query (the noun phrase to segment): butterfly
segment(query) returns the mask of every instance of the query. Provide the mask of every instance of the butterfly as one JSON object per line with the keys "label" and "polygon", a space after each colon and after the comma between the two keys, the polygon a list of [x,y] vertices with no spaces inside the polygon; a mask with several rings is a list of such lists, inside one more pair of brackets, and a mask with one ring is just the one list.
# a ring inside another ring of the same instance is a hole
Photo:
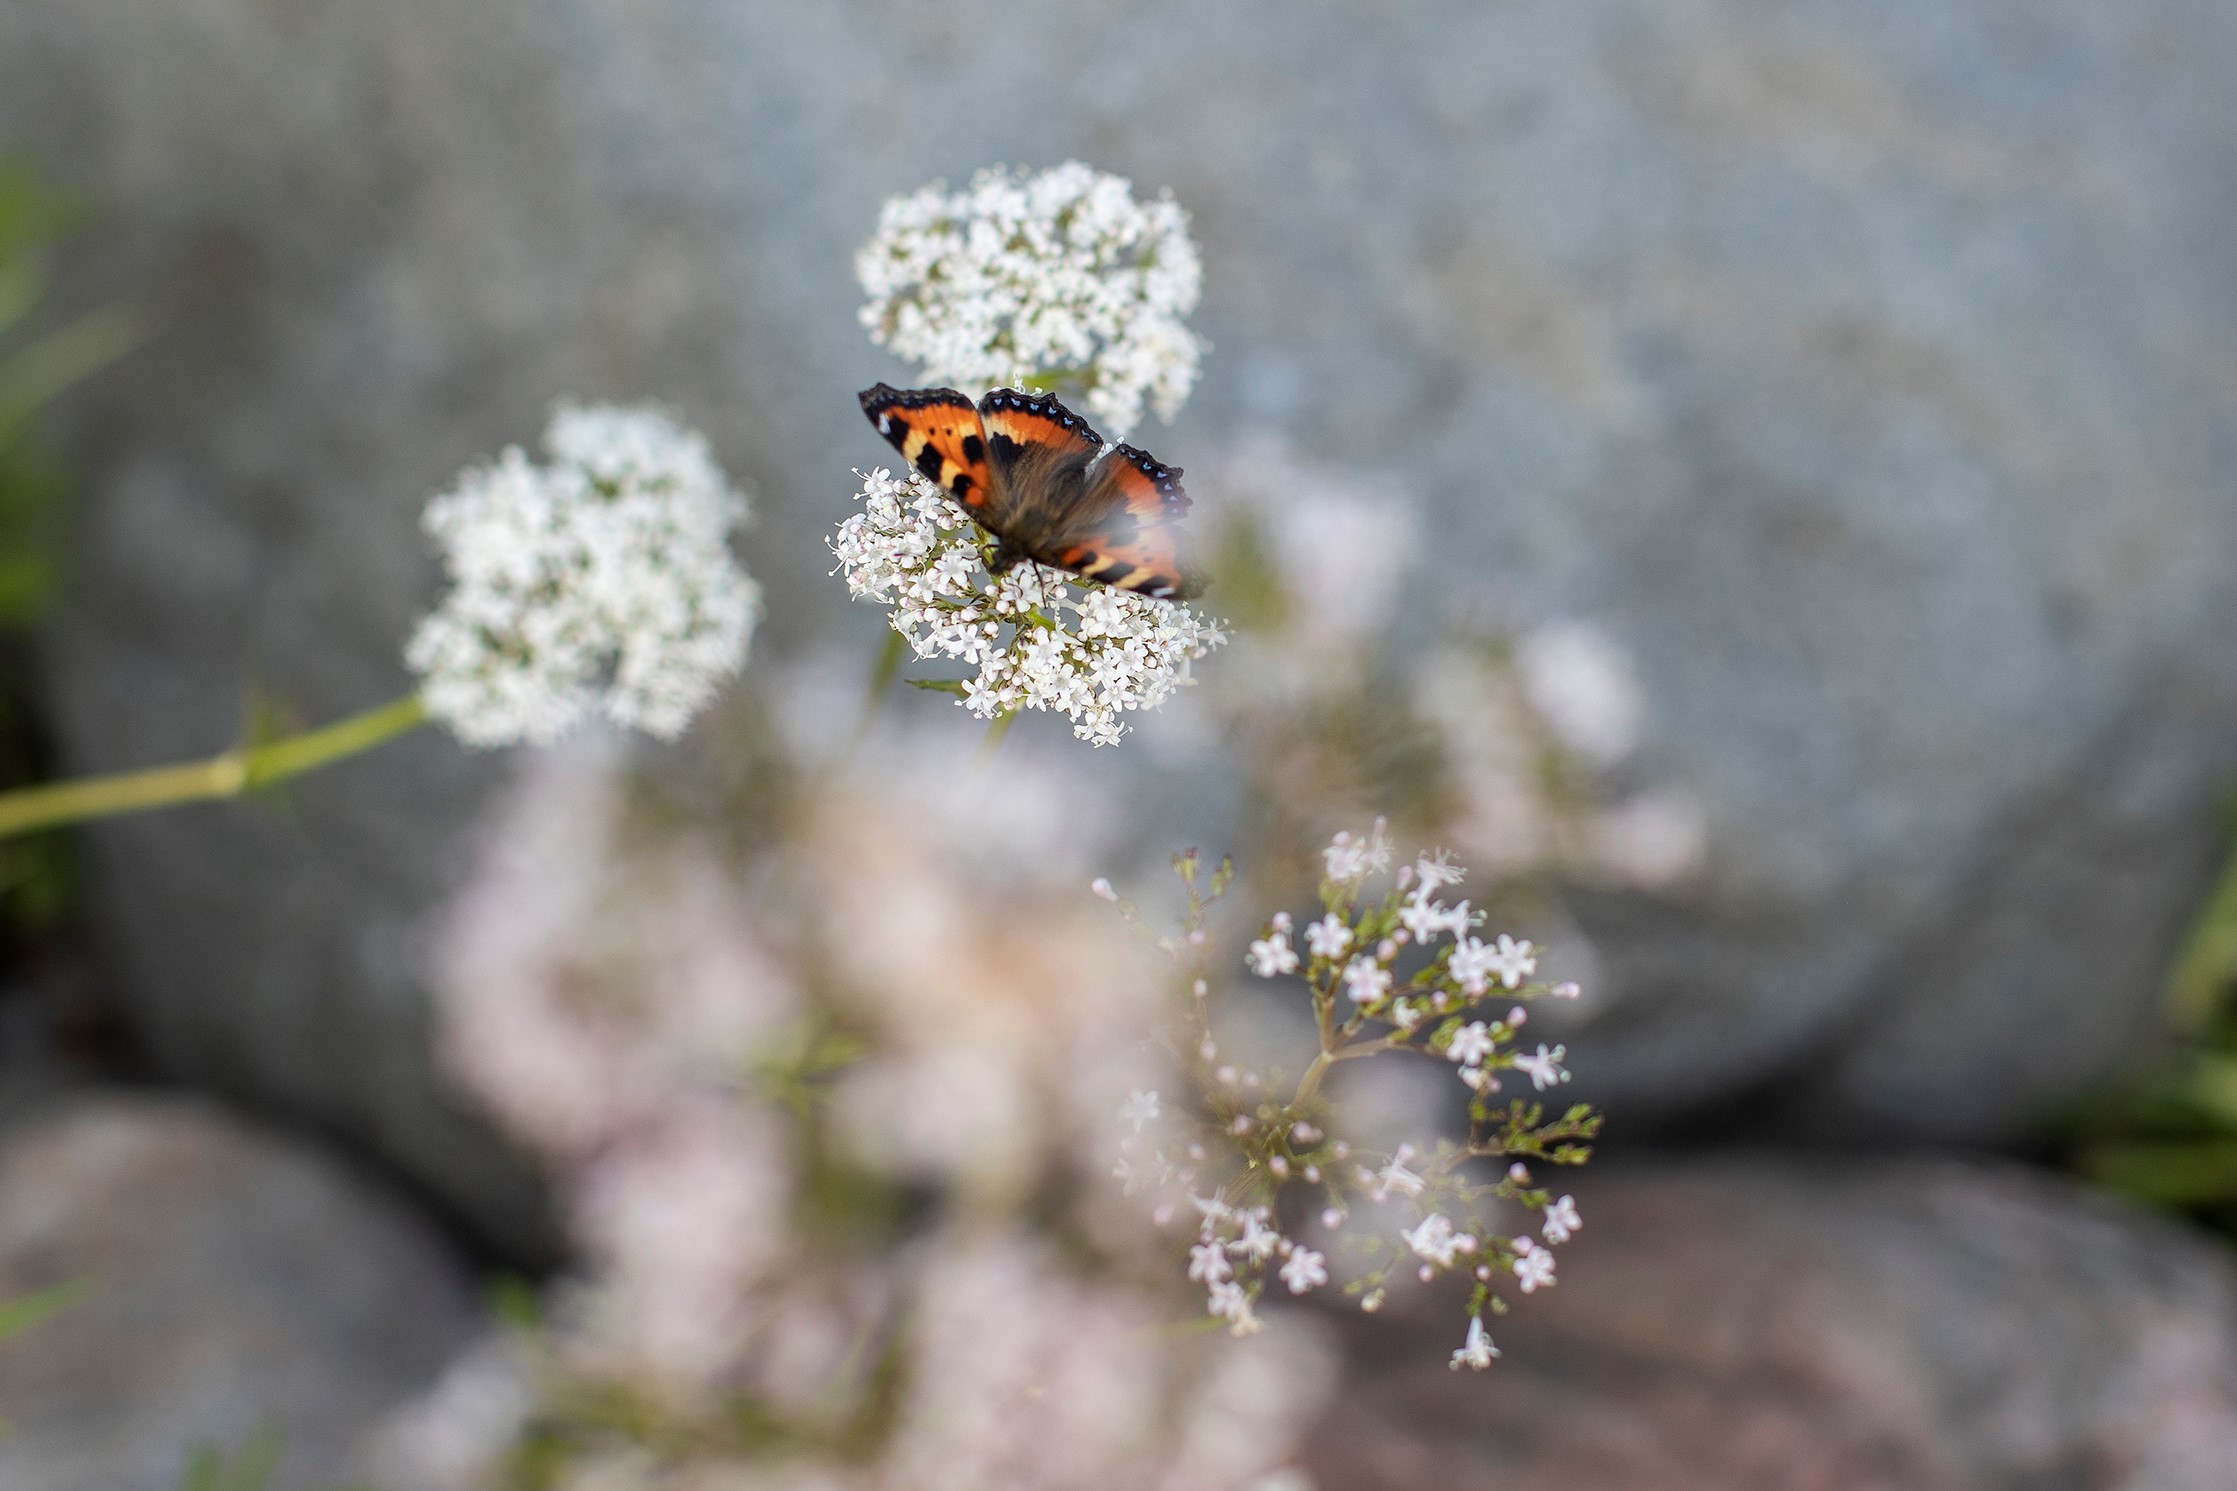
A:
{"label": "butterfly", "polygon": [[996,387],[976,404],[954,388],[899,390],[880,383],[859,395],[866,416],[911,467],[959,501],[997,542],[988,567],[998,575],[1027,558],[1105,585],[1158,598],[1185,599],[1201,592],[1203,582],[1182,567],[1179,520],[1192,504],[1178,480],[1183,473],[1124,443],[1104,452],[1102,437],[1052,396]]}

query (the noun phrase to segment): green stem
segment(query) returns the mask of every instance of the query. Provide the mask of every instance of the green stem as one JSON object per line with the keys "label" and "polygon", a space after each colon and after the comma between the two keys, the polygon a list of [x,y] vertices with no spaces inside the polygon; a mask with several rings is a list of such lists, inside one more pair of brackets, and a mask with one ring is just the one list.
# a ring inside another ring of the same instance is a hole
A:
{"label": "green stem", "polygon": [[1316,1091],[1325,1073],[1337,1058],[1331,1050],[1323,1049],[1315,1057],[1301,1076],[1296,1090],[1288,1105],[1289,1111],[1301,1113]]}
{"label": "green stem", "polygon": [[908,650],[908,641],[901,632],[889,629],[883,646],[874,664],[867,684],[855,735],[857,744],[868,733],[883,702],[899,674]]}
{"label": "green stem", "polygon": [[983,764],[993,756],[1022,711],[1013,710],[997,716],[991,721],[977,759]]}
{"label": "green stem", "polygon": [[193,801],[234,797],[362,752],[407,732],[427,720],[425,707],[415,694],[331,725],[246,748],[237,748],[205,761],[0,792],[0,839],[46,828]]}

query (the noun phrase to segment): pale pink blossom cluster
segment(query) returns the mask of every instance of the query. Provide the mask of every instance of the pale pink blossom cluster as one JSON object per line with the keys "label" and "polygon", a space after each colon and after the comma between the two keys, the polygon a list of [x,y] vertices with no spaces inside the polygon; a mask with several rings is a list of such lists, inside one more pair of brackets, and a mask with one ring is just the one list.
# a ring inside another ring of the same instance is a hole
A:
{"label": "pale pink blossom cluster", "polygon": [[[1185,1306],[1138,1211],[1085,1186],[1082,1212],[1052,1229],[1039,1207],[1053,1178],[1101,1165],[1108,1113],[1129,1101],[1146,1127],[1167,1068],[1140,1040],[1155,1007],[1154,965],[1094,905],[1034,887],[1021,870],[967,851],[976,818],[894,789],[878,747],[862,769],[832,768],[796,793],[785,841],[747,862],[642,803],[629,760],[611,740],[591,740],[535,758],[440,940],[436,976],[445,1060],[467,1090],[546,1161],[579,1252],[579,1274],[553,1291],[534,1351],[479,1350],[393,1428],[416,1491],[483,1488],[533,1416],[548,1424],[603,1396],[645,1405],[646,1423],[703,1426],[702,1448],[668,1461],[609,1419],[576,1424],[558,1491],[659,1491],[689,1482],[846,1491],[1072,1491],[1113,1485],[1241,1491],[1283,1467],[1330,1384],[1332,1359],[1309,1320],[1277,1321],[1263,1340],[1234,1346],[1165,1330]],[[796,1435],[794,1452],[776,1460],[714,1432],[743,1413]],[[1059,1239],[1067,1228],[1094,1236],[1110,1262],[1088,1269]],[[939,752],[920,740],[890,748],[921,766]]]}
{"label": "pale pink blossom cluster", "polygon": [[1344,813],[1358,794],[1356,741],[1325,729],[1363,700],[1395,735],[1416,731],[1434,744],[1439,770],[1415,769],[1416,779],[1444,781],[1443,829],[1484,876],[1513,879],[1549,876],[1646,888],[1669,886],[1697,869],[1706,855],[1708,823],[1699,796],[1675,782],[1641,780],[1650,709],[1629,653],[1605,624],[1568,617],[1520,627],[1500,617],[1475,618],[1441,642],[1415,605],[1402,604],[1423,525],[1412,499],[1384,479],[1301,460],[1277,437],[1244,436],[1221,458],[1203,463],[1199,486],[1207,511],[1224,513],[1232,531],[1225,550],[1256,556],[1260,572],[1229,577],[1264,593],[1207,700],[1255,750],[1276,791],[1322,813]]}
{"label": "pale pink blossom cluster", "polygon": [[747,1065],[801,1017],[798,982],[766,948],[716,853],[702,842],[632,843],[619,757],[608,743],[587,742],[534,757],[482,870],[457,902],[437,952],[441,1051],[458,1080],[553,1169],[570,1224],[591,1262],[594,1282],[577,1300],[589,1325],[573,1342],[587,1358],[680,1391],[720,1378],[738,1353],[749,1296],[785,1258],[784,1202],[793,1182],[780,1120],[741,1090]]}

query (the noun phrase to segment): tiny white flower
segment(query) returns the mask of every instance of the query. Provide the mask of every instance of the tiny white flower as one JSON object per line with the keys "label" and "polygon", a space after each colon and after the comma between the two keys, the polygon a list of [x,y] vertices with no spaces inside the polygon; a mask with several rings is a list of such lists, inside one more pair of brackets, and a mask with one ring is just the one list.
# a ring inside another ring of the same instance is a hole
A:
{"label": "tiny white flower", "polygon": [[1285,932],[1276,929],[1269,937],[1253,941],[1249,949],[1249,961],[1255,973],[1262,979],[1292,973],[1298,968],[1299,960]]}
{"label": "tiny white flower", "polygon": [[1414,867],[1420,884],[1425,893],[1432,893],[1446,885],[1460,884],[1465,878],[1465,868],[1452,862],[1448,851],[1440,849],[1432,855],[1417,858]]}
{"label": "tiny white flower", "polygon": [[1329,1278],[1324,1255],[1308,1248],[1296,1247],[1280,1270],[1280,1277],[1293,1294],[1302,1294],[1327,1283]]}
{"label": "tiny white flower", "polygon": [[1430,898],[1430,887],[1425,881],[1400,909],[1400,922],[1416,940],[1428,942],[1447,926],[1448,908]]}
{"label": "tiny white flower", "polygon": [[1549,992],[1553,997],[1572,1000],[1579,998],[1581,994],[1581,985],[1574,981],[1563,981],[1552,986]]}
{"label": "tiny white flower", "polygon": [[1230,1323],[1231,1333],[1240,1336],[1254,1333],[1262,1328],[1262,1324],[1255,1315],[1249,1293],[1238,1283],[1226,1282],[1212,1285],[1208,1293],[1207,1313],[1227,1319]]}
{"label": "tiny white flower", "polygon": [[1266,1227],[1255,1213],[1244,1213],[1243,1218],[1243,1230],[1240,1236],[1228,1243],[1229,1250],[1238,1256],[1261,1261],[1272,1254],[1283,1239],[1279,1231]]}
{"label": "tiny white flower", "polygon": [[843,521],[829,543],[854,597],[889,607],[889,623],[919,658],[949,658],[974,668],[977,676],[964,680],[958,704],[987,720],[1030,709],[1061,713],[1071,721],[1075,736],[1097,745],[1115,743],[1125,732],[1121,714],[1159,707],[1177,690],[1192,683],[1191,664],[1227,640],[1221,626],[1177,602],[1111,589],[1028,560],[995,577],[985,566],[989,538],[964,509],[913,471],[898,477],[881,467],[862,477],[861,509]]}
{"label": "tiny white flower", "polygon": [[1383,821],[1378,819],[1366,839],[1356,838],[1347,831],[1338,833],[1323,852],[1327,879],[1340,884],[1353,884],[1368,876],[1389,869],[1391,846]]}
{"label": "tiny white flower", "polygon": [[1379,1202],[1393,1193],[1409,1197],[1420,1194],[1426,1183],[1424,1178],[1408,1169],[1405,1162],[1412,1154],[1412,1145],[1402,1145],[1394,1158],[1379,1171],[1372,1174],[1371,1190],[1374,1199]]}
{"label": "tiny white flower", "polygon": [[1480,1317],[1471,1317],[1464,1346],[1453,1353],[1450,1363],[1451,1370],[1458,1370],[1463,1366],[1479,1371],[1488,1369],[1492,1361],[1502,1355],[1492,1342]]}
{"label": "tiny white flower", "polygon": [[1548,1244],[1566,1243],[1581,1227],[1581,1221],[1572,1196],[1564,1195],[1545,1208],[1540,1231]]}
{"label": "tiny white flower", "polygon": [[1332,958],[1342,955],[1350,945],[1353,935],[1349,926],[1332,912],[1307,927],[1306,934],[1309,950],[1317,957]]}
{"label": "tiny white flower", "polygon": [[1440,1267],[1450,1267],[1458,1254],[1475,1251],[1476,1239],[1470,1234],[1458,1231],[1442,1212],[1431,1214],[1410,1231],[1401,1231],[1400,1236],[1415,1254]]}
{"label": "tiny white flower", "polygon": [[1545,1044],[1540,1044],[1535,1055],[1521,1054],[1513,1058],[1513,1065],[1531,1078],[1534,1089],[1542,1091],[1549,1087],[1569,1081],[1572,1075],[1559,1064],[1565,1055],[1565,1046],[1557,1045],[1549,1049]]}
{"label": "tiny white flower", "polygon": [[1469,1066],[1479,1065],[1495,1048],[1487,1025],[1481,1021],[1474,1021],[1454,1031],[1447,1052],[1449,1060]]}
{"label": "tiny white flower", "polygon": [[404,653],[428,712],[470,745],[550,743],[592,713],[668,740],[678,736],[745,660],[760,609],[760,588],[737,566],[726,539],[749,509],[716,464],[705,438],[659,409],[561,406],[546,427],[544,466],[512,447],[493,463],[467,470],[425,509],[422,526],[440,547],[451,590],[415,630]]}
{"label": "tiny white flower", "polygon": [[1189,1278],[1210,1285],[1216,1285],[1232,1277],[1232,1268],[1228,1261],[1226,1249],[1216,1242],[1193,1245],[1190,1249]]}
{"label": "tiny white flower", "polygon": [[1157,1118],[1161,1112],[1158,1092],[1154,1090],[1134,1090],[1120,1110],[1119,1116],[1122,1121],[1131,1122],[1134,1132],[1139,1133],[1147,1123]]}
{"label": "tiny white flower", "polygon": [[1528,939],[1517,941],[1506,934],[1500,934],[1487,963],[1489,970],[1497,974],[1504,988],[1515,989],[1536,968],[1536,950]]}
{"label": "tiny white flower", "polygon": [[1347,966],[1342,977],[1350,997],[1354,1002],[1364,1005],[1374,1004],[1387,993],[1392,983],[1392,975],[1374,957],[1362,955]]}
{"label": "tiny white flower", "polygon": [[1552,1287],[1555,1282],[1555,1263],[1551,1251],[1530,1245],[1529,1238],[1517,1239],[1518,1253],[1512,1267],[1523,1293],[1532,1293],[1543,1287]]}
{"label": "tiny white flower", "polygon": [[1450,975],[1470,997],[1480,997],[1488,992],[1490,978],[1494,972],[1496,952],[1472,936],[1458,934],[1447,965]]}

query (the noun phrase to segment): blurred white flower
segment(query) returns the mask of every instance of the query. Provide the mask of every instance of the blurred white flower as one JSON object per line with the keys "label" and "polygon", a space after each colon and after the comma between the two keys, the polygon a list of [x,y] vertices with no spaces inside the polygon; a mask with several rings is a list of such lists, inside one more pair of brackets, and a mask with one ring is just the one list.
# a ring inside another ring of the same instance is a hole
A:
{"label": "blurred white flower", "polygon": [[1706,816],[1698,799],[1684,788],[1670,787],[1643,793],[1605,810],[1594,827],[1599,860],[1615,877],[1635,885],[1652,888],[1675,880],[1697,867],[1705,854],[1707,836]]}
{"label": "blurred white flower", "polygon": [[[1248,513],[1264,544],[1287,605],[1281,635],[1265,647],[1265,666],[1288,674],[1301,668],[1327,670],[1329,649],[1365,645],[1383,634],[1398,603],[1400,582],[1417,555],[1420,536],[1416,506],[1406,495],[1346,470],[1299,460],[1277,434],[1249,434],[1202,472],[1200,486],[1212,504]],[[1285,692],[1297,679],[1276,680],[1275,692]]]}
{"label": "blurred white flower", "polygon": [[1296,1246],[1279,1271],[1281,1278],[1294,1294],[1302,1294],[1329,1281],[1324,1255],[1309,1248]]}
{"label": "blurred white flower", "polygon": [[1565,1046],[1557,1045],[1550,1049],[1541,1042],[1535,1054],[1519,1054],[1513,1058],[1513,1065],[1530,1077],[1535,1090],[1540,1090],[1569,1081],[1572,1075],[1560,1064],[1565,1054]]}
{"label": "blurred white flower", "polygon": [[1479,1065],[1496,1047],[1484,1021],[1473,1021],[1454,1032],[1447,1049],[1449,1060],[1471,1066]]}
{"label": "blurred white flower", "polygon": [[575,1230],[598,1267],[598,1286],[588,1303],[590,1329],[599,1366],[649,1380],[685,1396],[714,1381],[736,1360],[746,1338],[748,1298],[784,1260],[792,1179],[786,1136],[770,1115],[753,1106],[711,1097],[677,1106],[656,1129],[635,1133],[591,1161],[570,1197]]}
{"label": "blurred white flower", "polygon": [[517,1136],[555,1160],[571,1162],[660,1113],[693,1087],[727,1084],[741,1055],[798,1016],[799,991],[758,940],[722,867],[705,848],[686,839],[635,854],[622,850],[621,762],[608,742],[586,741],[534,757],[494,828],[481,867],[451,908],[433,952],[439,1043],[445,1066]]}
{"label": "blurred white flower", "polygon": [[1300,963],[1285,931],[1274,930],[1265,938],[1253,941],[1250,945],[1248,959],[1253,970],[1260,978],[1269,978],[1294,972]]}
{"label": "blurred white flower", "polygon": [[1627,652],[1598,626],[1575,621],[1549,624],[1526,634],[1515,647],[1515,665],[1530,700],[1564,746],[1597,767],[1605,768],[1621,762],[1639,746],[1644,722],[1645,700]]}
{"label": "blurred white flower", "polygon": [[1381,999],[1392,985],[1392,974],[1372,956],[1362,955],[1346,967],[1342,977],[1350,998],[1360,1005],[1372,1005]]}
{"label": "blurred white flower", "polygon": [[956,1186],[988,1202],[1022,1195],[1043,1167],[1079,1139],[1101,1146],[1137,1094],[1174,1090],[1157,1060],[1143,1053],[1140,1036],[1156,991],[1149,959],[1115,916],[1085,898],[1013,881],[993,895],[985,876],[958,872],[969,828],[922,812],[914,789],[866,774],[838,775],[804,807],[803,863],[833,975],[870,1050],[836,1079],[831,1110],[836,1133],[876,1171]]}
{"label": "blurred white flower", "polygon": [[975,667],[976,674],[962,683],[958,701],[981,718],[991,719],[1023,710],[1052,710],[1072,720],[1075,735],[1098,745],[1114,743],[1124,734],[1120,713],[1155,708],[1191,680],[1190,664],[1227,640],[1219,624],[1200,617],[1185,604],[1092,584],[1028,560],[995,577],[985,568],[987,537],[972,518],[945,494],[912,472],[897,478],[882,467],[863,477],[862,510],[843,521],[830,543],[854,597],[891,607],[890,622],[919,658],[945,657]]}
{"label": "blurred white flower", "polygon": [[1361,838],[1345,830],[1336,834],[1329,845],[1322,851],[1327,879],[1340,884],[1354,884],[1372,874],[1378,874],[1388,869],[1391,857],[1391,845],[1384,822],[1378,819],[1367,836]]}
{"label": "blurred white flower", "polygon": [[1442,736],[1461,806],[1453,827],[1469,854],[1494,874],[1516,875],[1560,871],[1647,888],[1663,886],[1698,867],[1706,841],[1705,817],[1693,794],[1676,787],[1617,797],[1598,774],[1628,759],[1642,740],[1645,705],[1628,658],[1602,630],[1584,623],[1555,623],[1523,637],[1509,660],[1490,647],[1447,646],[1430,651],[1416,674],[1416,706]]}
{"label": "blurred white flower", "polygon": [[[944,1237],[927,1254],[911,1349],[910,1381],[876,1485],[898,1491],[1082,1491],[1091,1487],[1157,1487],[1180,1491],[1223,1491],[1278,1465],[1326,1393],[1327,1359],[1304,1322],[1289,1322],[1259,1341],[1220,1344],[1176,1336],[1165,1328],[1159,1300],[1070,1275],[1050,1251],[1015,1233],[986,1238]],[[1247,1301],[1233,1308],[1250,1319]]]}
{"label": "blurred white flower", "polygon": [[1581,1221],[1572,1196],[1564,1195],[1544,1209],[1541,1228],[1543,1239],[1550,1244],[1564,1243],[1581,1228]]}
{"label": "blurred white flower", "polygon": [[1516,1243],[1518,1251],[1512,1265],[1512,1270],[1523,1293],[1534,1293],[1537,1289],[1552,1287],[1555,1283],[1556,1265],[1551,1251],[1531,1245],[1529,1238],[1517,1238]]}
{"label": "blurred white flower", "polygon": [[749,510],[712,458],[705,438],[656,408],[562,407],[544,434],[549,464],[535,465],[517,448],[461,474],[455,487],[429,502],[422,525],[440,546],[452,590],[411,636],[405,654],[429,713],[469,744],[549,743],[592,713],[665,739],[677,736],[744,660],[759,610],[759,588],[736,564],[725,541]]}
{"label": "blurred white flower", "polygon": [[1307,926],[1307,940],[1310,951],[1317,957],[1333,958],[1339,956],[1349,947],[1352,936],[1350,927],[1334,913],[1329,913]]}
{"label": "blurred white flower", "polygon": [[1441,1267],[1450,1267],[1459,1254],[1474,1251],[1477,1240],[1471,1235],[1455,1228],[1450,1219],[1440,1212],[1432,1212],[1412,1229],[1401,1233],[1403,1240],[1416,1255]]}
{"label": "blurred white flower", "polygon": [[1450,1364],[1453,1371],[1465,1366],[1473,1370],[1486,1370],[1500,1353],[1491,1340],[1480,1316],[1471,1316],[1464,1346],[1453,1353]]}
{"label": "blurred white flower", "polygon": [[1208,1286],[1218,1285],[1231,1278],[1233,1270],[1229,1263],[1225,1246],[1216,1241],[1191,1245],[1188,1276],[1191,1280],[1203,1282]]}
{"label": "blurred white flower", "polygon": [[1405,1162],[1412,1155],[1412,1145],[1402,1145],[1395,1156],[1378,1172],[1372,1172],[1371,1193],[1378,1202],[1393,1194],[1411,1197],[1420,1194],[1425,1185],[1423,1178],[1408,1168]]}
{"label": "blurred white flower", "polygon": [[1203,344],[1183,323],[1199,299],[1201,271],[1185,212],[1166,194],[1148,203],[1136,201],[1129,181],[1074,161],[1038,173],[992,168],[978,172],[967,191],[950,193],[942,182],[885,202],[877,232],[856,256],[856,274],[869,300],[859,314],[875,341],[923,367],[925,381],[977,394],[992,386],[1064,379],[1084,384],[1087,406],[1123,440],[1148,405],[1169,422],[1192,389]]}

